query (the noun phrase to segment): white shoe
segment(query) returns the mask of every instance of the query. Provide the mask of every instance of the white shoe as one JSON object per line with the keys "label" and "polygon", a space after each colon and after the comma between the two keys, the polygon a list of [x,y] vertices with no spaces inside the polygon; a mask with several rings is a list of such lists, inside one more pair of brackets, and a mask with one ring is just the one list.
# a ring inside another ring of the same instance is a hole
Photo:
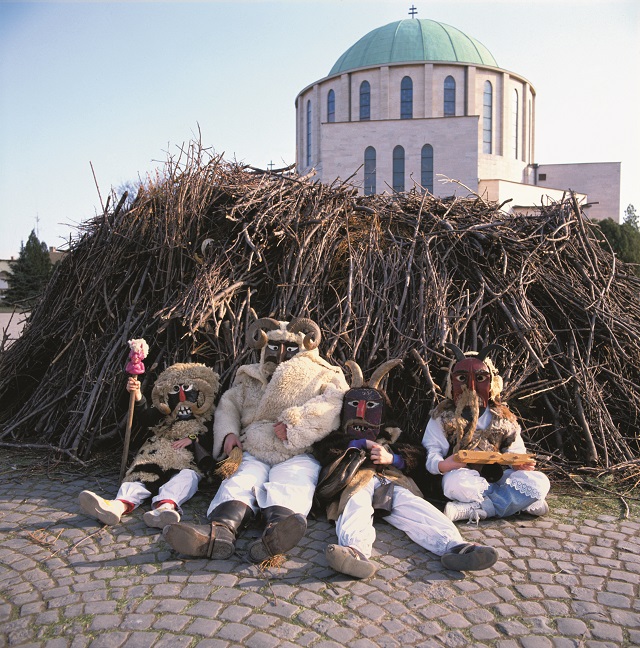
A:
{"label": "white shoe", "polygon": [[180,515],[173,505],[169,503],[164,503],[155,509],[147,512],[143,515],[143,519],[147,526],[161,529],[168,525],[180,522]]}
{"label": "white shoe", "polygon": [[82,491],[79,495],[79,503],[83,512],[107,525],[117,524],[120,520],[125,511],[126,505],[119,500],[106,500],[90,491]]}
{"label": "white shoe", "polygon": [[444,511],[445,516],[454,522],[464,519],[468,519],[469,523],[477,522],[486,518],[488,514],[482,508],[480,503],[474,502],[467,503],[463,502],[451,501],[446,504]]}
{"label": "white shoe", "polygon": [[546,515],[549,511],[549,506],[545,499],[539,500],[533,503],[528,507],[524,509],[524,512],[534,516],[542,516]]}

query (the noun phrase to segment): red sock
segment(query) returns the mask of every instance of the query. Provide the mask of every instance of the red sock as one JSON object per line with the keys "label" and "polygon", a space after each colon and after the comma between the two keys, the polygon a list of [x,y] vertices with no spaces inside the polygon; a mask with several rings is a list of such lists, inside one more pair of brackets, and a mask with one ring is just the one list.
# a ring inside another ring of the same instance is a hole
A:
{"label": "red sock", "polygon": [[123,499],[116,500],[121,502],[125,505],[125,509],[123,513],[125,515],[129,513],[134,510],[135,506],[133,503]]}
{"label": "red sock", "polygon": [[167,503],[170,504],[177,510],[177,505],[173,500],[167,499],[163,499],[165,500],[160,500],[154,503],[153,506],[154,509],[157,508],[162,505]]}

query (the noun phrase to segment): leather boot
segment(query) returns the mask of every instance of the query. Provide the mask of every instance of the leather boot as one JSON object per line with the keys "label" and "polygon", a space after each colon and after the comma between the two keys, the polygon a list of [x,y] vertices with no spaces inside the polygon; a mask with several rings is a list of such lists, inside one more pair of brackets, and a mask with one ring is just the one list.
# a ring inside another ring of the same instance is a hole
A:
{"label": "leather boot", "polygon": [[249,547],[249,559],[255,563],[260,563],[275,555],[284,554],[297,545],[304,535],[307,525],[305,516],[295,513],[286,507],[278,506],[272,506],[261,510],[265,521],[265,529],[260,539],[252,543]]}
{"label": "leather boot", "polygon": [[486,569],[494,565],[498,558],[497,550],[492,547],[470,543],[462,543],[454,547],[448,552],[441,556],[441,562],[444,567],[451,570],[464,571],[472,571]]}
{"label": "leather boot", "polygon": [[229,559],[235,551],[235,542],[237,533],[250,521],[253,515],[252,509],[242,502],[231,500],[218,505],[209,515],[210,525],[193,525],[182,523],[168,525],[163,530],[163,537],[172,548],[180,553],[194,557],[204,557],[212,559]]}
{"label": "leather boot", "polygon": [[334,544],[329,544],[325,551],[325,556],[330,567],[339,572],[356,578],[363,579],[371,577],[377,571],[377,566],[369,560],[359,551],[355,547],[347,546],[341,546]]}

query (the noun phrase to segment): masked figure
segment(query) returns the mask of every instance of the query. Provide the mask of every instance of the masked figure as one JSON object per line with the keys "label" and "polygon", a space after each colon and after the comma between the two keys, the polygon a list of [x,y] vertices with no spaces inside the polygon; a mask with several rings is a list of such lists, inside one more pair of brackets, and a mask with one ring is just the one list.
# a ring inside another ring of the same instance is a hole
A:
{"label": "masked figure", "polygon": [[535,460],[504,470],[499,464],[469,465],[455,460],[453,454],[461,450],[478,450],[490,452],[509,452],[526,454],[526,450],[516,417],[500,399],[503,381],[487,354],[502,347],[491,345],[476,353],[464,353],[453,344],[447,344],[457,357],[448,375],[445,393],[447,398],[432,411],[422,442],[427,452],[426,468],[431,474],[443,476],[442,485],[445,497],[450,500],[445,507],[445,514],[453,521],[464,519],[477,520],[493,517],[504,517],[522,511],[535,515],[544,515],[549,511],[545,499],[551,487],[545,474],[535,470]]}
{"label": "masked figure", "polygon": [[370,559],[375,538],[374,516],[378,515],[397,528],[402,530],[416,543],[439,556],[444,567],[456,570],[476,570],[488,568],[497,561],[497,552],[493,548],[464,542],[456,527],[443,513],[427,502],[409,474],[423,466],[425,453],[420,446],[398,442],[401,430],[387,422],[389,400],[385,392],[378,387],[381,379],[401,361],[396,359],[386,362],[375,371],[368,384],[364,384],[362,370],[355,362],[347,361],[352,377],[351,389],[344,395],[341,428],[314,445],[314,453],[324,467],[315,493],[317,501],[326,508],[328,518],[335,521],[338,543],[328,545],[325,554],[329,565],[335,570],[357,578],[367,578],[375,573],[377,566]]}
{"label": "masked figure", "polygon": [[319,326],[307,318],[298,318],[290,322],[263,317],[252,324],[247,333],[249,344],[260,351],[260,362],[239,367],[230,390],[222,395],[216,412],[213,453],[215,458],[222,459],[242,450],[242,458],[234,473],[223,480],[208,510],[209,525],[173,524],[163,531],[164,538],[176,550],[186,555],[222,559],[228,558],[234,553],[237,533],[257,514],[261,513],[265,527],[261,538],[250,545],[248,552],[250,561],[260,562],[289,551],[300,541],[306,530],[306,518],[310,510],[320,468],[318,461],[311,454],[311,446],[338,426],[343,394],[348,387],[342,371],[321,358],[317,349],[321,338]]}
{"label": "masked figure", "polygon": [[148,407],[136,377],[130,377],[126,388],[136,396],[134,416],[151,434],[134,457],[114,500],[106,500],[90,491],[82,491],[79,496],[79,503],[85,513],[107,524],[117,524],[123,514],[130,512],[148,498],[152,497],[152,510],[144,514],[143,519],[148,526],[159,528],[180,520],[181,505],[195,494],[200,480],[213,462],[210,451],[211,439],[211,422],[215,408],[214,402],[219,386],[219,376],[204,364],[190,363],[176,363],[160,374],[152,390],[152,407]]}

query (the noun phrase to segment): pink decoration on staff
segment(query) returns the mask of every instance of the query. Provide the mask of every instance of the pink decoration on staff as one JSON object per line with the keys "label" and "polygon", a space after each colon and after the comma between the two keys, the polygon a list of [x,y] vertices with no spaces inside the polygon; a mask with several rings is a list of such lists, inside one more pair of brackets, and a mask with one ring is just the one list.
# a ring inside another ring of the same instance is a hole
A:
{"label": "pink decoration on staff", "polygon": [[[125,368],[127,373],[132,376],[137,376],[145,372],[145,367],[143,361],[146,357],[149,349],[148,345],[144,339],[133,339],[128,341],[130,349],[129,360]],[[125,433],[123,453],[121,462],[120,477],[121,481],[125,474],[128,457],[133,416],[135,404],[135,392],[131,391],[130,396],[127,423]]]}
{"label": "pink decoration on staff", "polygon": [[144,339],[133,339],[128,341],[130,348],[129,361],[126,366],[126,371],[131,375],[139,375],[145,373],[145,367],[143,361],[146,357],[148,353],[148,345]]}

